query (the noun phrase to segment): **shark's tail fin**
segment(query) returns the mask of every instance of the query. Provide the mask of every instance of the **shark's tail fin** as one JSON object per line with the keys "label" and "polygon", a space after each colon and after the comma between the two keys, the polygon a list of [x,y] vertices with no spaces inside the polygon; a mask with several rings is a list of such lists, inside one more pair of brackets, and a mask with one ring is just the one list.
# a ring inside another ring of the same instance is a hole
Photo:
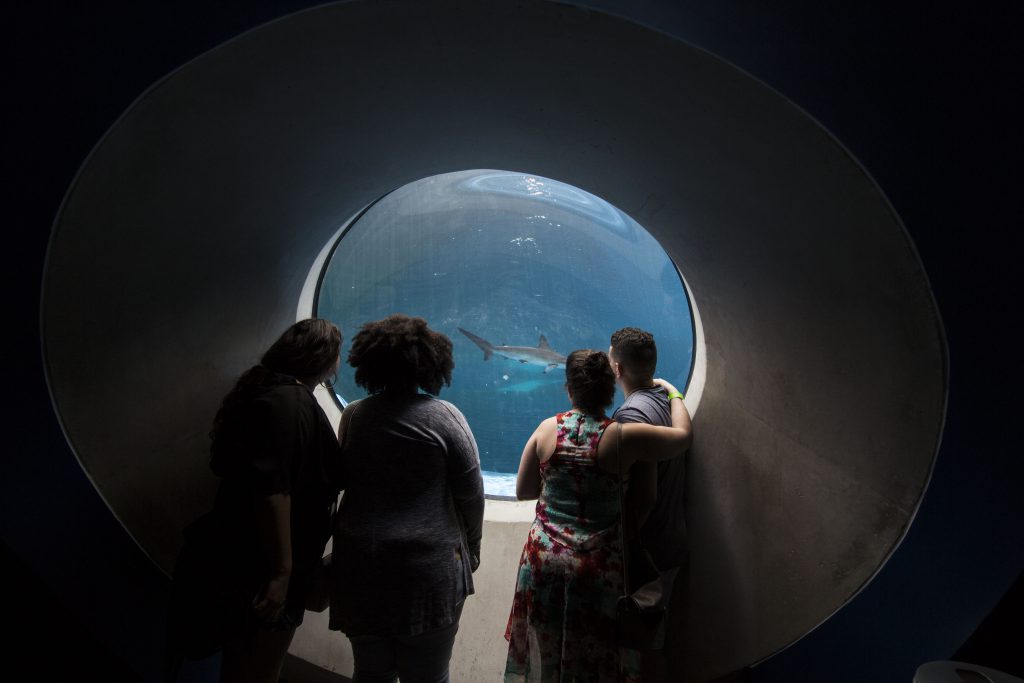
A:
{"label": "shark's tail fin", "polygon": [[459,326],[458,330],[467,337],[484,352],[484,361],[489,360],[493,354],[493,345],[486,340],[467,331]]}

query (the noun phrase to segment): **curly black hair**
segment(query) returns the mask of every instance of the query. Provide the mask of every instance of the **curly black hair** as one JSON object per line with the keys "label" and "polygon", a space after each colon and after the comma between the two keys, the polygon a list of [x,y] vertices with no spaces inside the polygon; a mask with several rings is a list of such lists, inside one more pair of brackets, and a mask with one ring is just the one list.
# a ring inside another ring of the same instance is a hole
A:
{"label": "curly black hair", "polygon": [[430,394],[437,395],[443,386],[450,385],[454,361],[452,355],[452,342],[446,335],[431,330],[423,318],[394,313],[383,319],[365,323],[353,339],[347,362],[355,369],[355,382],[373,395],[387,390],[412,391],[418,387]]}
{"label": "curly black hair", "polygon": [[588,414],[595,416],[603,415],[604,411],[613,401],[615,390],[615,378],[607,354],[602,351],[581,348],[570,353],[566,362],[566,385],[572,397],[573,405]]}
{"label": "curly black hair", "polygon": [[621,364],[624,370],[631,378],[639,380],[649,379],[653,377],[657,367],[657,350],[653,335],[649,332],[635,327],[625,327],[614,332],[611,337],[610,345],[616,361]]}

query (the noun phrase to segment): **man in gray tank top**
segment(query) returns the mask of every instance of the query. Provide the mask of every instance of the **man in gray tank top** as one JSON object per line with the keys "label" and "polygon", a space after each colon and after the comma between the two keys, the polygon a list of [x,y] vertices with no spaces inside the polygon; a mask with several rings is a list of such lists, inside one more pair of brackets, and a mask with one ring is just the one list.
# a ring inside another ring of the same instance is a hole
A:
{"label": "man in gray tank top", "polygon": [[[649,553],[661,572],[667,602],[671,597],[673,583],[680,572],[686,572],[688,552],[684,499],[685,458],[681,456],[660,462],[637,462],[630,470],[630,482],[626,498],[626,513],[634,516],[640,543]],[[672,426],[668,393],[652,382],[657,364],[657,350],[652,334],[634,327],[625,327],[611,335],[609,354],[613,370],[625,397],[623,404],[614,412],[613,419],[621,423],[637,422],[663,426]],[[643,678],[645,682],[666,680],[667,671],[663,651],[644,653]],[[666,632],[666,649],[670,646]]]}

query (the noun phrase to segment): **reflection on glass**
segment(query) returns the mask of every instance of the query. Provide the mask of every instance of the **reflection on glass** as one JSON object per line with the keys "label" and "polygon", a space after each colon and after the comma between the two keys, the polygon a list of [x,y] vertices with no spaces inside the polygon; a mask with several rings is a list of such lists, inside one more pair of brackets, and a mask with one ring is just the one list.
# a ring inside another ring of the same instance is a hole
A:
{"label": "reflection on glass", "polygon": [[[402,187],[377,202],[344,233],[325,269],[318,296],[317,314],[338,323],[350,340],[361,324],[396,312],[424,317],[431,326],[453,340],[455,365],[452,384],[440,396],[458,406],[467,417],[479,446],[487,493],[493,496],[514,496],[514,480],[522,448],[539,421],[569,407],[564,388],[564,356],[576,348],[607,349],[611,332],[628,324],[652,331],[659,347],[658,374],[683,387],[691,369],[693,341],[689,303],[678,272],[662,248],[639,224],[605,201],[572,186],[546,178],[510,172],[476,170],[433,176]],[[363,396],[350,367],[343,365],[334,390],[343,402]]]}

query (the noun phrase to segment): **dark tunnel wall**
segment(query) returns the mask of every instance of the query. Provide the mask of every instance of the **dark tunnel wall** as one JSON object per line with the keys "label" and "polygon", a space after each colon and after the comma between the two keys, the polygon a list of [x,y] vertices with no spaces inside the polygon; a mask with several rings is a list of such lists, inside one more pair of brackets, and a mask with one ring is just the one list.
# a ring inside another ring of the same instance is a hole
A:
{"label": "dark tunnel wall", "polygon": [[[328,5],[262,27],[186,65],[143,95],[97,146],[69,191],[52,236],[42,297],[44,353],[53,400],[75,452],[120,520],[158,564],[168,571],[178,546],[177,531],[211,505],[212,480],[207,471],[208,419],[235,377],[291,320],[313,258],[346,219],[374,198],[414,179],[458,168],[524,169],[586,188],[636,217],[680,265],[701,311],[706,342],[706,384],[688,463],[689,586],[681,589],[672,629],[686,645],[674,667],[699,681],[717,677],[768,656],[826,619],[875,573],[905,531],[929,477],[944,418],[946,363],[943,333],[920,264],[892,210],[867,176],[827,134],[772,91],[698,50],[627,22],[548,3],[410,3]],[[505,595],[516,569],[513,555],[503,570],[492,562],[476,583],[482,596]],[[503,621],[498,606],[468,646],[500,656]],[[490,673],[456,656],[455,670],[468,680]],[[136,325],[117,336],[108,332],[129,317]],[[321,648],[312,662],[332,664]],[[858,411],[869,430],[848,419]],[[528,67],[508,55],[528,54]],[[82,299],[104,304],[83,310]]]}
{"label": "dark tunnel wall", "polygon": [[[892,188],[902,189],[904,195],[910,198],[904,202],[912,209],[917,206],[913,200],[917,197],[919,202],[926,203],[921,200],[921,196],[926,194],[922,188],[927,180],[919,180],[913,181],[902,179],[904,175],[892,172],[894,177],[889,183],[882,177],[882,184],[897,201],[897,207],[903,214],[908,223],[911,233],[915,238],[925,255],[925,263],[939,293],[939,302],[944,311],[953,349],[953,366],[954,370],[953,381],[954,390],[953,395],[953,410],[951,414],[952,424],[947,427],[946,444],[943,451],[947,456],[945,465],[948,469],[944,470],[944,460],[940,457],[939,468],[932,492],[926,500],[925,507],[922,511],[921,519],[912,532],[907,544],[897,553],[893,563],[900,572],[894,580],[896,586],[902,589],[916,588],[925,592],[916,593],[912,590],[906,590],[907,596],[897,596],[884,586],[876,590],[874,586],[843,612],[849,612],[853,609],[865,610],[869,621],[874,622],[873,628],[877,627],[879,621],[876,617],[880,614],[885,615],[896,615],[895,605],[905,604],[909,601],[919,603],[922,595],[927,596],[930,589],[933,596],[942,596],[943,601],[950,599],[960,602],[958,614],[967,615],[971,614],[980,615],[984,613],[985,605],[991,603],[993,596],[997,596],[1004,578],[1020,567],[1019,556],[1014,556],[1013,549],[1021,547],[1019,543],[1006,543],[1007,539],[1012,541],[1015,533],[1019,536],[1019,527],[1011,524],[1005,520],[1014,518],[1008,513],[1020,511],[1013,507],[1013,500],[1007,496],[999,497],[999,493],[1008,489],[1015,480],[1014,476],[1019,476],[1019,469],[1015,470],[1001,457],[1006,450],[1006,445],[1010,442],[1002,440],[1002,435],[997,431],[972,435],[973,443],[979,446],[975,449],[971,449],[973,457],[969,460],[975,467],[966,466],[967,458],[962,451],[953,450],[951,453],[950,438],[954,439],[954,445],[958,443],[962,446],[967,424],[984,424],[989,422],[1000,415],[1000,410],[1006,410],[1007,403],[1000,404],[998,400],[989,403],[984,415],[978,415],[973,411],[980,409],[964,406],[961,413],[956,413],[956,386],[965,386],[969,388],[976,379],[968,372],[957,373],[957,346],[973,353],[964,353],[963,357],[968,364],[967,368],[975,367],[982,370],[991,359],[989,354],[978,353],[991,348],[998,350],[1002,342],[998,339],[987,339],[984,349],[972,337],[971,330],[975,329],[972,325],[985,318],[984,313],[994,310],[988,306],[998,306],[999,299],[975,296],[971,293],[991,293],[995,286],[1004,281],[1007,272],[998,267],[1000,263],[998,254],[994,256],[990,255],[986,263],[995,263],[997,267],[988,267],[982,269],[972,264],[972,260],[967,258],[969,279],[962,276],[965,274],[960,262],[964,254],[971,257],[975,252],[971,250],[981,246],[968,244],[963,251],[956,253],[947,246],[946,251],[942,251],[943,239],[934,236],[934,232],[942,230],[942,226],[949,226],[952,234],[952,226],[956,224],[953,219],[961,214],[956,213],[964,210],[957,207],[951,207],[951,213],[949,217],[934,216],[929,212],[921,212],[929,218],[935,218],[935,221],[926,221],[923,216],[915,232],[915,224],[912,218],[915,214],[913,210],[908,214],[905,208],[900,205],[899,194],[893,192]],[[83,557],[95,553],[97,547],[102,549],[101,555],[111,558],[111,565],[121,568],[120,580],[127,576],[133,585],[127,593],[134,595],[141,594],[152,594],[159,589],[151,585],[148,589],[137,585],[146,583],[141,577],[147,576],[145,566],[136,566],[130,558],[134,555],[131,547],[126,548],[123,539],[117,540],[117,529],[109,526],[104,527],[104,520],[101,506],[96,506],[94,501],[89,498],[87,489],[77,497],[68,493],[74,491],[74,486],[81,486],[84,481],[79,473],[77,476],[71,468],[62,478],[59,474],[59,467],[54,463],[60,463],[59,459],[55,458],[41,463],[32,462],[26,459],[19,463],[14,472],[17,476],[5,480],[5,487],[4,504],[12,506],[4,511],[11,514],[4,514],[4,530],[5,538],[10,538],[19,551],[35,558],[35,564],[40,567],[46,564],[43,558],[49,557],[55,537],[52,531],[56,526],[55,522],[59,520],[66,523],[70,521],[66,515],[56,514],[52,517],[47,517],[47,513],[36,515],[32,523],[21,523],[17,521],[23,518],[14,512],[14,506],[26,501],[27,492],[32,488],[21,485],[13,486],[7,482],[17,481],[22,484],[33,481],[42,481],[45,472],[51,473],[57,491],[62,494],[54,497],[59,501],[64,500],[68,502],[83,501],[85,506],[92,505],[92,513],[82,514],[82,519],[91,520],[87,526],[82,525],[94,533],[78,536],[84,541],[88,539],[89,543],[81,542],[71,546]],[[940,542],[946,535],[959,542],[958,548],[965,546],[973,550],[973,557],[977,560],[983,558],[988,561],[978,561],[976,566],[966,559],[960,560],[961,564],[956,565],[947,573],[922,570],[928,566],[928,559],[931,555],[931,551],[941,546]],[[935,642],[953,642],[966,628],[968,631],[973,617],[962,617],[958,619],[941,619],[938,624],[933,623],[927,624],[933,630],[935,641],[928,640],[927,633],[919,637],[923,646],[919,646],[915,651],[922,652],[936,649]],[[915,609],[900,613],[900,617],[890,616],[891,621],[881,620],[882,625],[891,624],[890,628],[896,628],[897,624],[904,626],[908,624],[915,626],[914,632],[929,631],[924,620],[915,620],[913,615],[922,613],[929,614],[943,614],[942,610],[937,601],[930,601],[924,600],[925,608],[918,604]],[[840,628],[840,640],[850,640],[850,635],[865,634],[865,628],[862,624],[858,631],[858,620],[844,625],[840,623],[844,616],[842,612],[832,624],[827,625],[823,632],[827,632],[831,628]],[[52,431],[45,432],[46,423],[42,423],[41,428],[33,432],[40,438],[32,444],[34,450],[39,449],[41,444],[51,443],[49,452],[56,453],[61,453],[62,449],[60,441]],[[934,521],[924,529],[925,538],[919,550],[915,551],[913,544],[915,531],[929,519],[926,514],[929,509],[929,499],[936,495],[936,485],[941,497],[936,500],[934,511]],[[39,201],[41,205],[49,206],[50,214],[56,208],[52,196],[59,196],[61,189],[55,189],[67,184],[70,177],[67,167],[74,168],[78,161],[73,160],[64,164],[65,175],[49,183],[52,195],[50,203]],[[42,170],[37,166],[38,162],[26,156],[26,168],[30,171],[29,178],[35,178],[44,181],[32,186],[42,188],[47,187],[45,180],[49,174],[59,175],[56,169],[50,169]],[[981,230],[997,231],[1000,217],[1007,217],[1012,207],[1005,203],[1000,205],[997,200],[992,204],[995,217],[992,224],[982,226]],[[924,175],[925,179],[938,177],[945,178],[939,169],[920,166],[919,158],[904,162],[908,167],[918,170],[918,175]],[[867,647],[862,640],[854,639],[858,647],[851,647],[847,644],[840,648],[837,644],[837,640],[833,637],[833,644],[832,651],[838,653],[851,653],[849,657],[851,665],[856,664],[853,659],[854,654],[860,652],[860,648]],[[987,492],[987,507],[962,506],[954,503],[964,497],[969,501],[975,499],[978,493],[983,490]],[[33,214],[31,210],[34,195],[29,195],[21,198],[19,206],[24,207],[24,216],[35,216],[37,223],[39,211]],[[968,151],[960,150],[961,157],[973,154],[991,154],[996,166],[1001,161],[1002,156],[992,150],[978,151],[974,150]],[[948,271],[942,268],[934,269],[930,266],[928,258],[929,247],[939,254],[938,263],[949,266]],[[114,636],[122,642],[131,642],[132,638],[138,639],[139,635],[129,635],[122,630],[121,636]],[[894,652],[889,656],[903,661],[911,656],[904,652]],[[973,178],[964,182],[965,186],[978,190],[977,186],[971,183],[981,183],[981,179]],[[995,386],[986,388],[997,400],[1000,395],[1000,387]],[[962,585],[957,581],[958,577],[970,577],[975,576],[975,580]],[[995,540],[992,536],[1001,537],[1003,544],[984,544],[985,540]],[[50,572],[51,578],[55,572],[59,577],[60,572],[52,567],[47,568],[43,566],[43,573]],[[79,605],[88,605],[88,600],[97,598],[80,597],[76,599]],[[38,250],[38,242],[21,245],[31,255],[33,243]],[[91,137],[83,136],[87,138],[85,142],[80,144],[86,147],[98,135],[94,133]],[[33,108],[26,104],[17,110],[20,115]],[[943,507],[958,511],[955,518],[950,517],[951,512],[944,512]],[[924,224],[940,226],[933,231],[929,231],[922,226]],[[29,266],[35,262],[28,258],[22,268],[30,270]],[[954,487],[954,482],[966,491],[958,495]],[[893,570],[887,569],[878,581],[884,582],[886,576]],[[129,92],[126,96],[129,100],[139,89],[137,85],[134,90]],[[957,591],[949,590],[952,581],[961,589]],[[920,576],[925,576],[924,586],[918,587]],[[114,114],[120,108],[128,102],[122,102],[114,108]],[[899,162],[891,161],[892,168],[900,168]],[[140,618],[146,619],[147,610],[141,610]],[[843,101],[847,94],[835,95],[838,100]],[[880,175],[877,169],[869,164],[869,168],[878,176]],[[949,294],[948,298],[943,299],[943,286]],[[871,148],[869,137],[869,142],[864,143],[869,149],[873,149],[877,152],[878,147]],[[37,92],[33,88],[38,86],[25,87],[28,92]],[[66,134],[55,128],[55,136]],[[822,98],[821,94],[815,90],[814,98]],[[140,656],[141,666],[146,666],[144,657]],[[38,411],[40,404],[36,401],[37,411],[45,415],[45,410]],[[903,565],[899,565],[902,557],[908,558]],[[958,277],[946,274],[955,270]],[[98,97],[97,93],[91,93],[86,97]],[[23,444],[23,452],[28,452],[27,444]],[[69,543],[76,537],[72,534],[66,543]],[[948,482],[945,489],[941,488],[944,481]],[[951,322],[950,315],[950,307],[954,314]],[[154,79],[152,75],[144,82],[148,82]],[[922,89],[927,86],[918,84],[917,88]],[[130,648],[119,648],[127,653]],[[105,528],[110,529],[107,533],[100,531]],[[870,641],[876,645],[882,640]],[[859,666],[864,667],[869,665],[861,662]],[[971,301],[971,308],[966,305],[967,301]],[[39,378],[35,377],[33,381],[38,384]],[[30,408],[32,404],[27,402],[25,407]],[[887,140],[897,136],[890,136],[883,138]],[[799,45],[791,49],[799,51]],[[785,663],[785,655],[779,661]],[[786,653],[791,657],[798,656],[794,654]],[[191,55],[186,54],[179,61]],[[843,137],[844,141],[850,142],[848,138]],[[859,152],[854,145],[854,153]],[[74,159],[82,159],[80,154]],[[987,449],[985,438],[992,439],[987,442]],[[821,637],[827,637],[827,633],[823,633]],[[799,651],[799,647],[794,649],[794,653]],[[964,279],[969,280],[965,287]],[[950,283],[956,282],[956,288]],[[34,537],[47,540],[35,540]],[[32,357],[29,352],[25,357]],[[943,475],[943,471],[951,474]],[[981,59],[988,53],[983,53]],[[795,96],[790,91],[786,93]],[[26,379],[32,379],[30,374]],[[102,540],[105,534],[107,540]],[[883,171],[888,167],[882,166]],[[76,479],[81,483],[75,484]],[[68,578],[64,575],[65,583]],[[1005,476],[998,476],[1001,472]],[[62,510],[58,506],[55,510]],[[724,51],[727,57],[729,52]],[[953,268],[954,265],[962,267]],[[998,291],[993,292],[998,296]],[[972,341],[976,346],[971,346]],[[943,480],[943,476],[949,477]],[[862,613],[861,619],[865,618]],[[922,247],[922,237],[924,243]],[[960,441],[955,441],[959,437]]]}

